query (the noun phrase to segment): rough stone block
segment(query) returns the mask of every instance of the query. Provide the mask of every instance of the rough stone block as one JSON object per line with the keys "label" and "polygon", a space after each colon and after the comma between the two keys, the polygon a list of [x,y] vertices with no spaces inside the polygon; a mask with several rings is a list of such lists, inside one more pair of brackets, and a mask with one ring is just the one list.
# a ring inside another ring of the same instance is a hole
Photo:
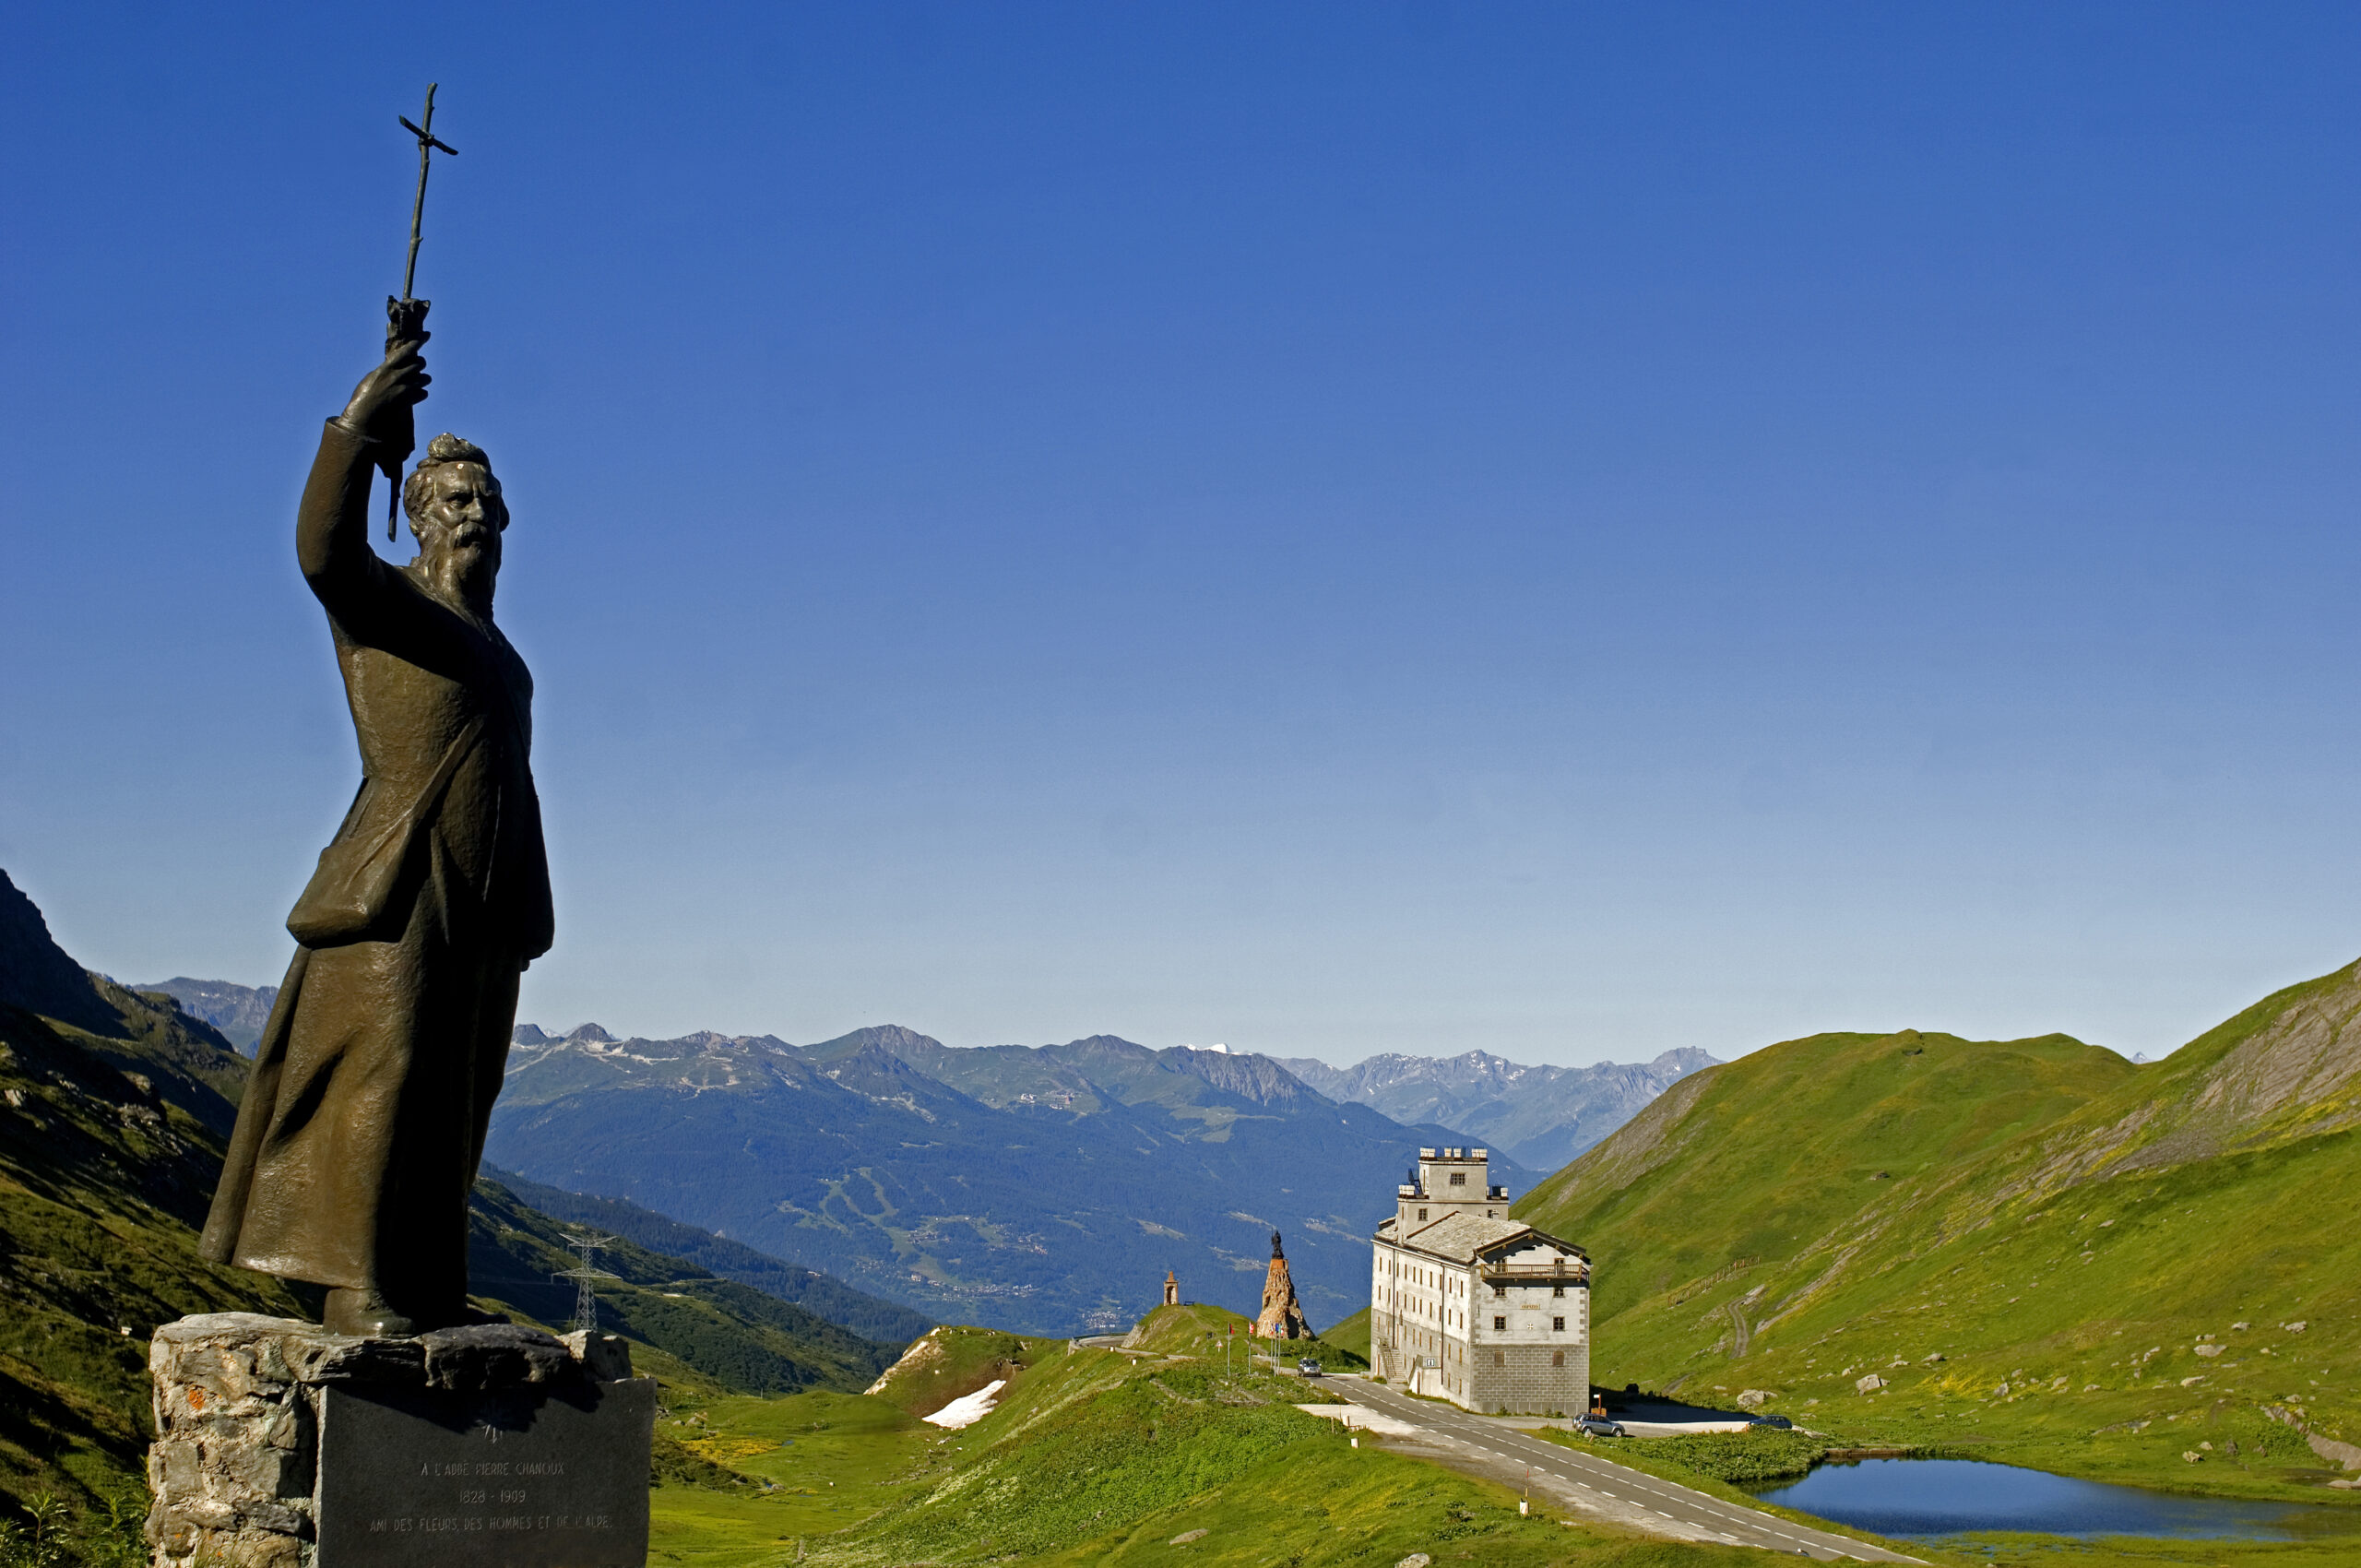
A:
{"label": "rough stone block", "polygon": [[581,1365],[587,1375],[598,1382],[620,1381],[633,1376],[628,1343],[619,1336],[578,1330],[559,1337],[573,1357]]}
{"label": "rough stone block", "polygon": [[[184,1319],[157,1330],[149,1353],[158,1434],[147,1468],[155,1501],[145,1527],[157,1567],[368,1568],[372,1562],[524,1568],[643,1561],[646,1541],[647,1473],[655,1384],[630,1379],[629,1349],[612,1336],[555,1336],[506,1324],[451,1330],[407,1340],[338,1336],[314,1324],[227,1313]],[[355,1503],[335,1519],[322,1513],[323,1498],[351,1495],[356,1476],[382,1500],[419,1506],[379,1510],[383,1532],[353,1531]],[[421,1474],[395,1461],[437,1444],[468,1450],[418,1464],[469,1465],[471,1473]],[[322,1430],[331,1406],[349,1413],[341,1444]],[[396,1426],[379,1431],[351,1411],[367,1408]]]}
{"label": "rough stone block", "polygon": [[513,1324],[476,1325],[432,1332],[421,1336],[424,1352],[424,1382],[429,1388],[466,1391],[580,1380],[585,1374],[566,1345],[545,1332]]}

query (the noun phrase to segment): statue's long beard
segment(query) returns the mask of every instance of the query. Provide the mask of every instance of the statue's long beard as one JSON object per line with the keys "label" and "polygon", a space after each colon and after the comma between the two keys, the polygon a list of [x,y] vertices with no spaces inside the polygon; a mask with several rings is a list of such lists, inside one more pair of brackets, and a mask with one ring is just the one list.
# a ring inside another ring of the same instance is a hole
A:
{"label": "statue's long beard", "polygon": [[421,566],[425,576],[440,591],[455,596],[480,612],[491,610],[501,560],[497,537],[471,548],[421,540]]}

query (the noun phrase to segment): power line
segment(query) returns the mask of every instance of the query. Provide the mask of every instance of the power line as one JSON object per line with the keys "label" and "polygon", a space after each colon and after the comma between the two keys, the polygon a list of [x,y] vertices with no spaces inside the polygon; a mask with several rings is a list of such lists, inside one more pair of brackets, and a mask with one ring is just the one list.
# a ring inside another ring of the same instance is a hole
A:
{"label": "power line", "polygon": [[577,1268],[554,1274],[552,1277],[574,1279],[577,1286],[575,1329],[594,1334],[598,1329],[598,1305],[594,1284],[601,1280],[622,1282],[622,1277],[596,1267],[595,1257],[598,1251],[614,1246],[618,1238],[591,1231],[576,1231],[569,1236],[566,1244],[580,1254],[581,1262]]}

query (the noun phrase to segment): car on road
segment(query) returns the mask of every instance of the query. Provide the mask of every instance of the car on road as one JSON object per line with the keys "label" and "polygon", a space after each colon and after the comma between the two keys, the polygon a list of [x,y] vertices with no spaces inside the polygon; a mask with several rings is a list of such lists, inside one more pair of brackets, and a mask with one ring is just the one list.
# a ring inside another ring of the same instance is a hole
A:
{"label": "car on road", "polygon": [[1304,1358],[1299,1360],[1298,1367],[1299,1373],[1305,1377],[1319,1377],[1324,1374],[1322,1364],[1317,1359]]}
{"label": "car on road", "polygon": [[1586,1413],[1577,1418],[1573,1429],[1582,1435],[1596,1437],[1624,1437],[1626,1433],[1621,1424],[1605,1416]]}

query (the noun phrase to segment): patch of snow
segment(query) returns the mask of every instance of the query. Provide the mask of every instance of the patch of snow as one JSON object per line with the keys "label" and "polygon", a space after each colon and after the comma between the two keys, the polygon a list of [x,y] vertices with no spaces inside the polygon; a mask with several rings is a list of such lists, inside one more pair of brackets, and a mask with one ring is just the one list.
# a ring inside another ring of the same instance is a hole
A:
{"label": "patch of snow", "polygon": [[972,1424],[990,1413],[1005,1381],[996,1379],[980,1389],[953,1401],[937,1411],[922,1418],[925,1421],[950,1430],[957,1430]]}

